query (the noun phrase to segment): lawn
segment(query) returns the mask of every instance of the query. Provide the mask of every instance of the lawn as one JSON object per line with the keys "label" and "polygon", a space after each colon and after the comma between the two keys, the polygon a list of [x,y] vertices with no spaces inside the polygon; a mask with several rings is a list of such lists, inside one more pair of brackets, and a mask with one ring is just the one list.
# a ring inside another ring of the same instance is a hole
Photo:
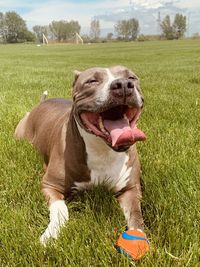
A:
{"label": "lawn", "polygon": [[139,261],[139,266],[181,266],[188,266],[195,267],[199,266],[200,222],[200,136],[200,40],[195,40],[96,44],[86,45],[52,45],[39,47],[35,45],[0,45],[0,215],[0,266],[81,266],[85,267],[94,266],[134,266],[138,265],[122,255],[117,253],[114,246],[116,240],[125,227],[125,220],[116,200],[111,193],[100,187],[86,193],[78,195],[68,204],[70,219],[63,229],[59,239],[51,243],[45,248],[39,244],[39,237],[47,225],[48,221],[48,210],[40,189],[40,181],[43,174],[42,161],[39,155],[27,142],[14,140],[13,135],[14,129],[20,118],[38,102],[42,92],[48,90],[50,97],[70,97],[73,78],[73,69],[83,70],[89,67],[98,66],[104,67],[119,64],[124,65],[134,70],[140,78],[145,100],[145,107],[139,126],[146,134],[148,138],[146,142],[138,144],[143,173],[143,197],[142,206],[146,232],[151,244],[151,252]]}

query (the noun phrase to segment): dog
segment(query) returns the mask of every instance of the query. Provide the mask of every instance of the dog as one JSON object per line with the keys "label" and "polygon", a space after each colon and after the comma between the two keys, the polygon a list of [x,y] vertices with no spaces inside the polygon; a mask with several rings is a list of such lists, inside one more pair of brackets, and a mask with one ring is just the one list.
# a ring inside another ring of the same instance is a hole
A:
{"label": "dog", "polygon": [[40,103],[31,112],[27,112],[15,129],[15,139],[25,139],[35,146],[44,159],[45,171],[42,181],[42,191],[48,204],[50,215],[50,222],[39,240],[45,245],[50,238],[57,238],[61,228],[69,218],[67,205],[65,201],[74,190],[82,190],[90,188],[95,185],[104,184],[115,194],[126,218],[128,229],[137,229],[142,232],[144,227],[140,201],[141,197],[140,175],[141,171],[140,164],[136,147],[136,142],[145,140],[145,134],[136,126],[142,110],[144,100],[140,87],[138,77],[130,70],[122,65],[108,68],[91,68],[81,72],[75,70],[72,93],[73,101],[60,98],[46,99],[44,94]]}

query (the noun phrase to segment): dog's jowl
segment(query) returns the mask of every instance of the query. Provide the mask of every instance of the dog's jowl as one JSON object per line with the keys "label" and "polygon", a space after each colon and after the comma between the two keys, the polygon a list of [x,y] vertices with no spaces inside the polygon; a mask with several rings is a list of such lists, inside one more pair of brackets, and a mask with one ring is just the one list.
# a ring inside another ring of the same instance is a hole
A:
{"label": "dog's jowl", "polygon": [[141,196],[140,185],[140,165],[136,148],[136,142],[145,140],[145,135],[137,126],[137,122],[140,116],[143,105],[143,98],[137,77],[132,71],[122,65],[109,68],[93,68],[80,72],[76,71],[73,86],[73,101],[58,98],[46,100],[42,99],[41,103],[26,114],[18,124],[15,131],[15,135],[17,139],[26,139],[36,147],[43,156],[45,165],[45,173],[42,180],[42,189],[50,211],[50,222],[40,239],[42,243],[46,243],[50,237],[57,238],[61,227],[69,219],[68,210],[65,201],[73,190],[82,190],[103,183],[116,194],[127,221],[127,228],[143,231],[143,220],[141,212],[140,200]]}

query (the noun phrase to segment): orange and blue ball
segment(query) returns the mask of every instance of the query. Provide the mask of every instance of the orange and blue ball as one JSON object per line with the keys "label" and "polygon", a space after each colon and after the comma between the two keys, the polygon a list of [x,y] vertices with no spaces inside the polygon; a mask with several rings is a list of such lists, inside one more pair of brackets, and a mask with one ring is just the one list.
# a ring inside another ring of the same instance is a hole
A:
{"label": "orange and blue ball", "polygon": [[137,260],[142,257],[145,253],[149,251],[150,247],[149,248],[149,243],[145,235],[142,231],[136,230],[127,230],[122,233],[122,234],[118,239],[116,244],[119,252],[126,255],[135,260]]}

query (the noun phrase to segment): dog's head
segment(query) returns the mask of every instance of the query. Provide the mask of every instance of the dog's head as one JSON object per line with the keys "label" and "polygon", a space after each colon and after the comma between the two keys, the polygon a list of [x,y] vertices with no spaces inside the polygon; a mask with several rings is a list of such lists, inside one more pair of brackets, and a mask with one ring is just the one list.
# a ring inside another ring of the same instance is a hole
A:
{"label": "dog's head", "polygon": [[74,103],[73,108],[76,121],[84,130],[101,138],[113,149],[116,151],[124,151],[137,141],[145,140],[145,136],[143,132],[135,126],[140,116],[143,105],[143,98],[139,84],[138,78],[132,71],[125,67],[121,66],[116,66],[111,68],[93,68],[80,72],[75,71],[75,79],[73,89],[73,97]]}

